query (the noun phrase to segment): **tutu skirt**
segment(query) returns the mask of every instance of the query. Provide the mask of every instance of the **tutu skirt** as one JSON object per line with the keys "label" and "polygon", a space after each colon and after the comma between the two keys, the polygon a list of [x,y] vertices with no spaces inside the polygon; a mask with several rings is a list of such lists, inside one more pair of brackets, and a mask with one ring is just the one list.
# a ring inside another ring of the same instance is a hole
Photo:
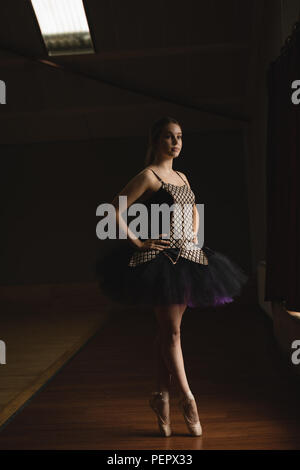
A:
{"label": "tutu skirt", "polygon": [[[103,294],[113,301],[131,306],[140,305],[156,305],[185,304],[191,308],[217,306],[233,302],[234,298],[240,295],[242,287],[248,280],[248,275],[232,260],[225,255],[205,246],[201,247],[208,259],[208,265],[203,265],[186,259],[180,256],[176,264],[172,263],[162,250],[154,259],[135,266],[127,266],[134,249],[127,242],[126,246],[121,246],[97,260],[95,267],[98,284]],[[168,248],[164,250],[175,260],[178,248]]]}

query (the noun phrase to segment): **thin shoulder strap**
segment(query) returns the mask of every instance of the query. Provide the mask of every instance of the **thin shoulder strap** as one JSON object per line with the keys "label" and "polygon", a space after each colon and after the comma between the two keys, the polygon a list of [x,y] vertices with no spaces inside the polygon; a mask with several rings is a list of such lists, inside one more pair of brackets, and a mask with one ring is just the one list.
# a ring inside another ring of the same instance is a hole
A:
{"label": "thin shoulder strap", "polygon": [[154,169],[153,171],[150,167],[150,169],[161,182],[163,182],[163,181],[154,171]]}
{"label": "thin shoulder strap", "polygon": [[181,175],[177,172],[179,171],[175,170],[176,172],[185,183],[187,182],[181,177]]}

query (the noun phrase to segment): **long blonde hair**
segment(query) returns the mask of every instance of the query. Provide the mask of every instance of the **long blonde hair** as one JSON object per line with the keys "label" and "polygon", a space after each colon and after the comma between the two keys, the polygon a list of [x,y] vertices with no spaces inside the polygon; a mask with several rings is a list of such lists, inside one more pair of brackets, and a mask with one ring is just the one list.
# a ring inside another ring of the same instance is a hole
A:
{"label": "long blonde hair", "polygon": [[153,162],[161,134],[165,126],[170,123],[174,123],[178,125],[182,130],[182,127],[176,119],[169,116],[163,116],[154,122],[149,130],[148,137],[148,147],[146,152],[145,163],[145,167],[149,165]]}

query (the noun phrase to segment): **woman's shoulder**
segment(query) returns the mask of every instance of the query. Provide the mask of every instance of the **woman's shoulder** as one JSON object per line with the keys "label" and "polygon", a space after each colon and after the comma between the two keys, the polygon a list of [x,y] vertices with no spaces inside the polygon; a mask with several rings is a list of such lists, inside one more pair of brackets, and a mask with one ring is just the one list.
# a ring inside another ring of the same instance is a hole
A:
{"label": "woman's shoulder", "polygon": [[187,177],[183,172],[176,170],[179,175],[184,179],[190,189],[190,185]]}
{"label": "woman's shoulder", "polygon": [[133,175],[128,184],[139,185],[148,186],[146,187],[152,186],[153,180],[154,182],[153,174],[149,169],[145,168]]}
{"label": "woman's shoulder", "polygon": [[147,199],[154,193],[159,189],[159,182],[151,170],[147,166],[139,172],[135,174],[125,188],[126,189],[129,187],[134,189],[139,195],[137,199],[141,202]]}
{"label": "woman's shoulder", "polygon": [[146,181],[151,185],[152,187],[154,182],[154,187],[157,180],[157,178],[150,167],[146,167],[144,168],[135,176]]}
{"label": "woman's shoulder", "polygon": [[153,175],[153,169],[149,166],[147,166],[145,167],[141,170],[139,174],[144,174],[148,176],[148,177]]}

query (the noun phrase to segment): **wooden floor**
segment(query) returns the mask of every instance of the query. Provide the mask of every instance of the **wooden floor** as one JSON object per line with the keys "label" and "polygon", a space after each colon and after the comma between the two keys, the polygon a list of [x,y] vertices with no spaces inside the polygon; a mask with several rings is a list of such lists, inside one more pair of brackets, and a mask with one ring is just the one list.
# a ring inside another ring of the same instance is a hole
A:
{"label": "wooden floor", "polygon": [[209,449],[300,449],[300,434],[299,379],[291,373],[278,349],[272,334],[272,321],[256,306],[247,306],[236,303],[221,308],[202,311],[187,308],[183,318],[182,329],[182,346],[189,383],[196,398],[203,431],[203,437],[189,436],[182,416],[177,408],[177,392],[173,388],[171,399],[171,416],[174,436],[167,438],[158,436],[156,418],[148,405],[149,394],[154,388],[154,365],[152,353],[153,339],[156,327],[151,311],[141,311],[120,308],[101,329],[30,401],[0,432],[0,449],[105,449],[109,450],[136,449],[174,450]]}
{"label": "wooden floor", "polygon": [[70,284],[53,284],[0,286],[0,308],[1,314],[0,337],[5,353],[1,354],[0,377],[0,429],[32,396],[36,392],[96,333],[106,320],[109,313],[108,302],[96,292],[94,283],[72,283]]}

